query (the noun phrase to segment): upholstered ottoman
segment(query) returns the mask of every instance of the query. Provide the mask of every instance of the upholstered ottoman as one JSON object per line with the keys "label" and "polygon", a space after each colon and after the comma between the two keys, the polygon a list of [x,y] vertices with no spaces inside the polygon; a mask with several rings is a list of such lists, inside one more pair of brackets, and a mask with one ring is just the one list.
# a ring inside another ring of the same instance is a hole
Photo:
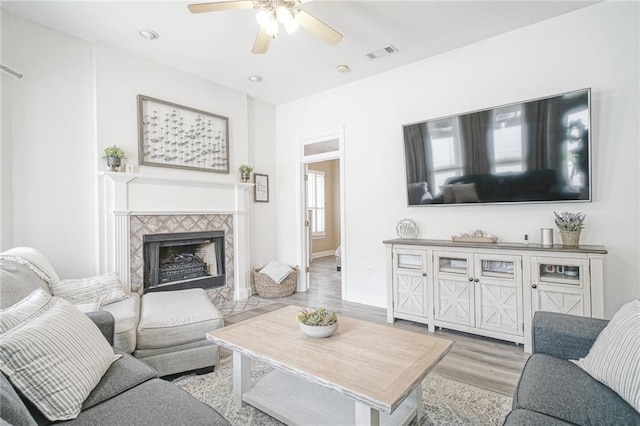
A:
{"label": "upholstered ottoman", "polygon": [[143,295],[141,302],[140,319],[138,327],[136,350],[134,356],[146,362],[162,376],[214,366],[219,360],[219,347],[207,341],[205,337],[207,332],[223,327],[223,320],[222,316],[203,288],[186,290],[153,292]]}

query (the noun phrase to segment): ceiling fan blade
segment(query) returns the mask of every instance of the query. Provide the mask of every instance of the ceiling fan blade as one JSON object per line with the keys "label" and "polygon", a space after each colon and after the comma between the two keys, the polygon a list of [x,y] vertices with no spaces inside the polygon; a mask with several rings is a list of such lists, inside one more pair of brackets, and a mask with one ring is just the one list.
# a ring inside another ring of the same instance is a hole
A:
{"label": "ceiling fan blade", "polygon": [[252,53],[257,54],[263,54],[267,52],[272,36],[268,35],[263,27],[260,27],[257,35],[252,49]]}
{"label": "ceiling fan blade", "polygon": [[254,4],[253,0],[236,0],[234,1],[223,1],[206,3],[192,4],[188,5],[188,8],[191,13],[199,13],[219,11],[233,10],[238,9],[250,9],[254,8]]}
{"label": "ceiling fan blade", "polygon": [[337,44],[343,37],[343,35],[320,20],[300,8],[295,15],[295,19],[300,26],[332,45]]}

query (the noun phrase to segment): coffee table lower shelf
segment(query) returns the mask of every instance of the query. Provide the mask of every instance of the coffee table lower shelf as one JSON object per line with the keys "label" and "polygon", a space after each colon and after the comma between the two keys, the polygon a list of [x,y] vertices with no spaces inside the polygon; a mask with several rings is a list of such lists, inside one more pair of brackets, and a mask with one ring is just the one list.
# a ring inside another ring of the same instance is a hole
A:
{"label": "coffee table lower shelf", "polygon": [[[349,397],[281,371],[275,369],[263,377],[248,391],[243,394],[242,399],[247,403],[288,425],[351,425],[356,424],[355,415],[355,401]],[[414,398],[415,393],[411,392],[399,407],[391,414],[380,412],[380,425],[407,425],[417,414]]]}

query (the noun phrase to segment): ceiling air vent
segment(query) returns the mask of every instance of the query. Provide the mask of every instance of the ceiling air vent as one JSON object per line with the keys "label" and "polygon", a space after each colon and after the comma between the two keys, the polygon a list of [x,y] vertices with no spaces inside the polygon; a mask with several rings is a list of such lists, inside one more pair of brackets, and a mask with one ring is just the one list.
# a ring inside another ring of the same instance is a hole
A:
{"label": "ceiling air vent", "polygon": [[395,54],[399,52],[397,48],[392,45],[390,45],[383,48],[381,48],[366,54],[366,56],[370,58],[371,60],[375,60],[380,58],[389,56]]}

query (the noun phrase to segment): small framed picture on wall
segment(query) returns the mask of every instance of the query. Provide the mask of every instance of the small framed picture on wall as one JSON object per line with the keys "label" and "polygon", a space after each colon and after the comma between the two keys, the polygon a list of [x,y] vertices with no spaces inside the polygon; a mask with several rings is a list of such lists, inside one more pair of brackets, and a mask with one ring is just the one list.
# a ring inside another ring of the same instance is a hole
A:
{"label": "small framed picture on wall", "polygon": [[268,179],[268,175],[264,174],[254,173],[254,202],[269,202],[269,194]]}

